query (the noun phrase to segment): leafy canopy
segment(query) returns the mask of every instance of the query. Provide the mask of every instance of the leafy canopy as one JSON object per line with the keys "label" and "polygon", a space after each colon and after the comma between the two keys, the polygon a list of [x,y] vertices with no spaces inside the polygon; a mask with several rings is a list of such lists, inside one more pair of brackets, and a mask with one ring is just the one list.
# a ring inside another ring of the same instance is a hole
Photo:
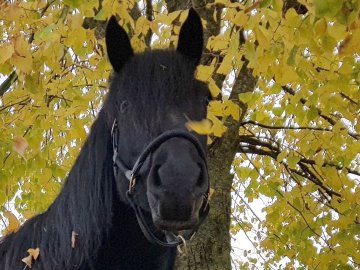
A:
{"label": "leafy canopy", "polygon": [[[205,8],[218,7],[210,17],[222,27],[218,35],[208,37],[204,64],[198,68],[197,77],[207,82],[215,99],[209,105],[208,121],[188,124],[195,131],[209,134],[209,143],[219,140],[233,126],[239,127],[240,144],[233,164],[235,173],[233,188],[239,199],[234,200],[232,234],[242,230],[248,235],[254,247],[252,252],[245,251],[238,263],[243,269],[264,268],[354,269],[360,266],[360,222],[359,218],[360,148],[359,98],[360,68],[359,48],[360,40],[360,0],[237,1],[217,0],[208,4]],[[151,47],[162,48],[176,42],[180,24],[187,16],[180,10],[167,14],[163,12],[166,2],[158,1],[152,7],[154,16],[146,16],[143,1],[81,1],[77,0],[39,1],[3,1],[0,5],[0,79],[0,192],[1,218],[8,225],[4,233],[15,230],[21,222],[35,214],[45,210],[57,195],[70,168],[103,101],[107,88],[110,66],[104,53],[103,31],[106,19],[113,13],[119,16],[120,22],[132,36],[131,43],[137,51],[143,51],[151,43]],[[256,81],[255,87],[245,83],[239,86],[237,82],[245,68]],[[251,209],[251,201],[265,200],[262,219]],[[204,19],[205,28],[210,23]]]}

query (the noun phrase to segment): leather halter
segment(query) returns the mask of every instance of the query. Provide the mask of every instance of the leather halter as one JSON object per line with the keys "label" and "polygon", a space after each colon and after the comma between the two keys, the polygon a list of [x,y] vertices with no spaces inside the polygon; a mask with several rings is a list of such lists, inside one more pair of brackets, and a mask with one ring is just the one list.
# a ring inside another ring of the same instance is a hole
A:
{"label": "leather halter", "polygon": [[194,229],[183,231],[183,235],[176,235],[173,233],[165,231],[166,242],[158,238],[147,223],[140,207],[134,202],[133,197],[135,190],[136,182],[140,176],[139,173],[146,159],[158,149],[163,143],[172,138],[182,138],[187,140],[194,145],[205,165],[206,170],[207,169],[207,165],[205,152],[197,138],[189,133],[179,129],[169,130],[161,134],[149,143],[141,153],[135,163],[132,169],[129,169],[123,162],[118,155],[118,146],[117,142],[118,136],[118,127],[117,120],[115,119],[112,126],[111,133],[113,148],[113,167],[115,179],[117,179],[120,172],[124,174],[129,181],[129,188],[126,194],[128,200],[135,213],[139,225],[144,235],[149,242],[158,244],[159,245],[167,247],[174,247],[185,243],[185,240],[190,240],[194,235],[199,227],[205,219],[209,211],[209,198],[210,186],[204,195],[202,205],[200,209],[199,218],[200,219],[198,224]]}

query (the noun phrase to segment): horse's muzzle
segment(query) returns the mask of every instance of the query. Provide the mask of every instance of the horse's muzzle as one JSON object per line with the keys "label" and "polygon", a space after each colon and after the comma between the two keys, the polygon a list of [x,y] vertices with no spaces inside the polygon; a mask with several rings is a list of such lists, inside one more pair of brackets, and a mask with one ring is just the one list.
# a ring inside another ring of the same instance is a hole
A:
{"label": "horse's muzzle", "polygon": [[149,200],[153,222],[155,226],[159,229],[167,231],[173,231],[186,230],[193,229],[197,227],[199,223],[199,214],[203,201],[203,197],[185,196],[166,196],[159,198],[155,198],[158,196],[151,196],[150,194]]}

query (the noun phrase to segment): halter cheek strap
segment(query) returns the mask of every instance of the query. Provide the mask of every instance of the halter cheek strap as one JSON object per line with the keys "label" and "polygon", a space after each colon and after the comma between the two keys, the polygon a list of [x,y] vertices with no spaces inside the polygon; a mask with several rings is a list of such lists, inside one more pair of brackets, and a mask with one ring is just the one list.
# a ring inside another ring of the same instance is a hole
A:
{"label": "halter cheek strap", "polygon": [[185,243],[184,240],[190,240],[196,232],[198,228],[205,219],[209,211],[209,193],[210,189],[209,187],[203,198],[203,202],[200,209],[199,218],[200,219],[197,227],[191,230],[185,230],[182,236],[168,232],[165,232],[167,242],[165,242],[156,237],[152,230],[147,223],[140,207],[136,205],[133,199],[137,178],[139,177],[140,171],[146,159],[160,147],[163,143],[172,138],[182,138],[191,142],[197,150],[207,169],[206,155],[200,143],[197,138],[189,133],[182,130],[170,130],[161,134],[148,144],[139,156],[132,169],[128,169],[118,155],[118,147],[117,143],[118,133],[118,126],[115,118],[111,131],[111,134],[113,146],[113,163],[114,175],[117,180],[120,171],[123,173],[129,181],[129,188],[126,194],[128,200],[136,215],[140,227],[145,237],[151,242],[167,247],[173,247]]}

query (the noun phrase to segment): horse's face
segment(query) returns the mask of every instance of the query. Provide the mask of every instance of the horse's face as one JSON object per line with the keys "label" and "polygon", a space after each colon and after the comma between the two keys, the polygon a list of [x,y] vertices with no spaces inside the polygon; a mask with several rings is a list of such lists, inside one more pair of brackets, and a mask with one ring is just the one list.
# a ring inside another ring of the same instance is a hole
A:
{"label": "horse's face", "polygon": [[[207,102],[210,96],[207,86],[194,78],[194,71],[201,57],[203,42],[201,21],[195,11],[191,11],[181,30],[177,50],[173,51],[153,51],[135,56],[125,31],[119,26],[114,18],[110,19],[107,29],[106,36],[107,49],[110,61],[115,71],[108,100],[109,114],[110,121],[117,120],[118,124],[117,140],[119,156],[125,166],[131,169],[144,148],[153,140],[165,132],[171,130],[181,130],[190,134],[184,124],[189,121],[199,121],[206,118]],[[197,142],[179,137],[172,137],[159,144],[147,157],[137,177],[133,191],[135,203],[151,213],[153,222],[160,230],[175,231],[194,228],[198,225],[202,207],[209,188],[209,181],[205,158],[201,154],[201,150],[206,150],[206,137],[192,133]],[[126,202],[125,194],[129,187],[129,182],[122,173],[116,178],[120,198]]]}

